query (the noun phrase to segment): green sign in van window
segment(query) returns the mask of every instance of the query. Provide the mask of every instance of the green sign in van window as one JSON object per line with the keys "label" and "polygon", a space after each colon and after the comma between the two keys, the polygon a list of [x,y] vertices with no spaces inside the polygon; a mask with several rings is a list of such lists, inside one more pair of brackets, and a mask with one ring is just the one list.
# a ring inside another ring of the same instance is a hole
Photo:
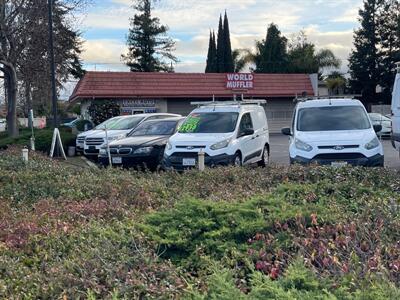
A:
{"label": "green sign in van window", "polygon": [[194,115],[190,115],[187,119],[182,125],[179,130],[180,133],[191,133],[195,132],[200,122],[200,116],[196,114],[197,115],[193,114]]}

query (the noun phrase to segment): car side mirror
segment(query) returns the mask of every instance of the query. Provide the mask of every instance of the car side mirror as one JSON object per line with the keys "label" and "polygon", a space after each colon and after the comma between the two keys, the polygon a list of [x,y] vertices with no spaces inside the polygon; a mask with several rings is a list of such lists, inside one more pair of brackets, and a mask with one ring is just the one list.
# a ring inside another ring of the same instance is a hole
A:
{"label": "car side mirror", "polygon": [[281,131],[283,135],[286,135],[291,136],[292,135],[291,130],[290,128],[282,128]]}
{"label": "car side mirror", "polygon": [[382,125],[378,124],[374,125],[373,124],[374,131],[377,133],[381,131],[382,129]]}
{"label": "car side mirror", "polygon": [[242,131],[240,135],[240,137],[245,136],[253,135],[254,134],[254,130],[252,129],[246,129]]}

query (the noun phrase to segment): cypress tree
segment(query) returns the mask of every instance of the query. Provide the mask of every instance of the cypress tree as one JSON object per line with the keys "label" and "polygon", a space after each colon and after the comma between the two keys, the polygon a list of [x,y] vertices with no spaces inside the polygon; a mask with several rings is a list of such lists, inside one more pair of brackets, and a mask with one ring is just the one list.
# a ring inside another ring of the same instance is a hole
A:
{"label": "cypress tree", "polygon": [[218,68],[217,71],[221,73],[225,72],[225,49],[224,36],[224,32],[222,20],[222,16],[220,15],[218,31],[217,44],[217,64]]}
{"label": "cypress tree", "polygon": [[349,63],[350,73],[352,78],[350,82],[352,90],[358,93],[362,93],[364,102],[372,103],[377,101],[376,92],[376,88],[379,82],[379,65],[381,64],[381,60],[378,54],[378,11],[382,4],[382,0],[364,0],[364,4],[363,8],[359,10],[359,19],[361,23],[361,27],[354,32],[354,48],[350,54]]}
{"label": "cypress tree", "polygon": [[210,32],[209,45],[208,50],[206,66],[205,73],[211,73],[213,68],[214,59],[213,54],[213,38],[211,30]]}
{"label": "cypress tree", "polygon": [[218,68],[217,53],[217,47],[215,33],[213,30],[212,35],[212,59],[213,57],[212,64],[212,71],[210,72],[216,73],[218,72]]}
{"label": "cypress tree", "polygon": [[234,72],[234,64],[233,60],[231,43],[230,36],[229,24],[227,14],[225,10],[224,22],[223,29],[224,49],[224,68],[223,72]]}

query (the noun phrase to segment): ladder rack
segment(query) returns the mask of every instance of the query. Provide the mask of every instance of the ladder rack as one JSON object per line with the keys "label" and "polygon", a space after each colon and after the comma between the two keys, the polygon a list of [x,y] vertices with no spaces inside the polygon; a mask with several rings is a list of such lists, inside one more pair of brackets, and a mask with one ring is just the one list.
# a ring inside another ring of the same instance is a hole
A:
{"label": "ladder rack", "polygon": [[191,102],[191,105],[204,106],[220,106],[239,105],[237,106],[244,105],[255,105],[253,104],[260,105],[264,105],[268,102],[267,101],[263,99],[257,100],[249,100],[243,99],[245,100],[235,101],[201,101]]}
{"label": "ladder rack", "polygon": [[328,100],[339,99],[353,99],[358,98],[363,96],[360,94],[348,94],[346,95],[336,95],[318,96],[302,97],[298,97],[294,98],[293,102],[302,102],[315,100],[330,99]]}

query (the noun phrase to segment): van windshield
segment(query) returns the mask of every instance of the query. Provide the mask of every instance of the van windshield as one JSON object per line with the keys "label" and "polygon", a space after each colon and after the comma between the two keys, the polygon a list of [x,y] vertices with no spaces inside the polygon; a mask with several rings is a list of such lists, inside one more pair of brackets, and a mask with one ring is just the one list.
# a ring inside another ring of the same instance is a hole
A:
{"label": "van windshield", "polygon": [[327,107],[321,107],[303,108],[299,110],[297,120],[297,131],[325,131],[348,130],[360,130],[367,129],[371,127],[368,117],[363,108],[359,106],[331,106]]}
{"label": "van windshield", "polygon": [[180,128],[178,133],[226,133],[233,132],[235,129],[239,114],[235,112],[206,112],[202,113],[194,113],[190,114]]}

